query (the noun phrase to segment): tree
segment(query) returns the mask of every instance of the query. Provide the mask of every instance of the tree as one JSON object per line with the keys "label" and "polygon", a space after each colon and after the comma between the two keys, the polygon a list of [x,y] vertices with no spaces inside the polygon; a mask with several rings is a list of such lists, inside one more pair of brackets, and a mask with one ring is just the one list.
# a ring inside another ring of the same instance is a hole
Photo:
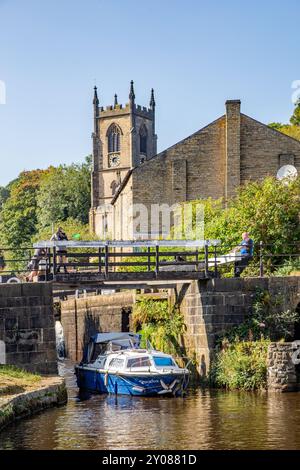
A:
{"label": "tree", "polygon": [[4,187],[0,186],[0,212],[4,203],[8,198],[10,193],[9,189],[6,187]]}
{"label": "tree", "polygon": [[90,204],[90,194],[91,190],[90,177],[90,168],[91,164],[90,157],[87,157],[85,163],[81,164],[73,164],[69,166],[60,166],[57,168],[52,168],[42,182],[37,195],[37,215],[39,227],[43,228],[49,226],[59,221],[63,221],[69,218],[75,219],[86,225],[88,221],[88,216]]}
{"label": "tree", "polygon": [[218,216],[217,220],[209,220],[205,228],[207,238],[220,238],[228,243],[235,243],[240,241],[241,233],[245,231],[249,231],[256,242],[261,241],[267,244],[272,244],[272,250],[276,253],[291,252],[291,244],[295,242],[299,241],[300,232],[299,223],[300,201],[300,176],[295,180],[288,183],[280,181],[273,177],[269,177],[259,182],[251,182],[241,187],[238,192],[237,196],[228,201],[228,207],[222,211],[221,215],[217,210]]}
{"label": "tree", "polygon": [[299,99],[296,104],[295,107],[293,114],[290,119],[290,123],[295,126],[300,126],[300,99]]}
{"label": "tree", "polygon": [[8,196],[3,204],[0,216],[1,240],[2,244],[13,248],[17,248],[29,242],[32,236],[36,231],[37,222],[36,209],[36,198],[42,178],[46,174],[48,170],[36,170],[32,171],[23,171],[13,183],[9,185],[10,191]]}
{"label": "tree", "polygon": [[[241,241],[241,233],[248,231],[256,244],[260,241],[271,246],[270,251],[274,254],[288,254],[297,253],[297,244],[300,239],[299,215],[300,211],[300,177],[288,182],[279,180],[269,177],[259,182],[251,182],[241,187],[234,198],[227,201],[227,208],[222,199],[216,201],[209,199],[205,201],[198,201],[204,205],[205,239],[220,239],[223,245],[227,246],[227,252]],[[280,258],[276,262],[280,263],[285,260]]]}
{"label": "tree", "polygon": [[[63,221],[58,221],[54,229],[56,230],[58,226],[62,226],[64,231],[66,234],[69,240],[91,240],[95,239],[94,235],[90,233],[89,225],[84,224],[76,219],[69,218]],[[38,232],[33,236],[32,241],[35,242],[44,240],[45,241],[50,239],[52,235],[52,227],[50,226],[40,228]],[[86,249],[83,251],[87,251]]]}
{"label": "tree", "polygon": [[269,124],[269,127],[279,131],[297,140],[300,140],[300,98],[296,104],[293,114],[290,119],[290,124],[285,124],[277,122],[273,122]]}

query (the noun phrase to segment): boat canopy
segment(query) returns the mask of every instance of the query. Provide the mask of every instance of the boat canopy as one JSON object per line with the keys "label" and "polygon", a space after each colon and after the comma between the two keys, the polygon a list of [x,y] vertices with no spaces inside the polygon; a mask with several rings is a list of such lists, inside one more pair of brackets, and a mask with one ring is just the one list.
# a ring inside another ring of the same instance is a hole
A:
{"label": "boat canopy", "polygon": [[132,333],[110,333],[98,333],[90,337],[89,343],[85,346],[81,363],[88,363],[96,359],[99,354],[103,354],[108,348],[112,348],[114,344],[114,346],[120,349],[135,348],[139,348],[141,339],[141,335]]}
{"label": "boat canopy", "polygon": [[123,340],[130,339],[134,344],[138,344],[139,345],[141,339],[141,335],[140,334],[128,333],[96,333],[98,334],[91,336],[90,341],[96,344],[98,344],[110,342],[114,342],[119,340]]}

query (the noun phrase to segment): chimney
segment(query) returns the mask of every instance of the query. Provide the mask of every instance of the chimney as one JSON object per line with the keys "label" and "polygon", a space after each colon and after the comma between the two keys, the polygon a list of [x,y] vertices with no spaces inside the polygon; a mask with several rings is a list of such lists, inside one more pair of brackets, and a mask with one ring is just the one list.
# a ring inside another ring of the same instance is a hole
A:
{"label": "chimney", "polygon": [[225,200],[235,195],[236,190],[240,185],[240,110],[241,100],[227,100],[225,104],[226,106],[226,153],[225,176]]}

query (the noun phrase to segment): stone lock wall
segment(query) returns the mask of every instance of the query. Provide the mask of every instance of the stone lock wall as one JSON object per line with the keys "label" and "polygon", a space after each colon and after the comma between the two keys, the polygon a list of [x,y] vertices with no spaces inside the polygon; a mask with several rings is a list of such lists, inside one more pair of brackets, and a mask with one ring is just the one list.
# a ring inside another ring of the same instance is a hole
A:
{"label": "stone lock wall", "polygon": [[131,327],[131,311],[134,301],[134,295],[132,291],[130,292],[118,293],[107,295],[102,295],[78,299],[74,299],[61,302],[61,322],[63,326],[67,357],[75,361],[81,360],[84,347],[90,336],[98,332],[116,332],[129,331]]}
{"label": "stone lock wall", "polygon": [[29,283],[27,284],[0,284],[0,339],[5,345],[5,360],[6,364],[12,364],[29,371],[47,375],[57,374],[57,362],[53,308],[52,283]]}
{"label": "stone lock wall", "polygon": [[253,303],[256,297],[256,289],[268,290],[273,295],[282,295],[284,301],[283,310],[296,308],[300,301],[300,277],[290,277],[256,278],[239,278],[217,279],[194,281],[189,284],[183,284],[177,287],[176,300],[184,316],[187,329],[183,339],[184,341],[183,347],[187,356],[196,358],[198,365],[198,371],[200,375],[206,375],[213,355],[217,337],[231,327],[243,322],[247,314],[251,314]]}
{"label": "stone lock wall", "polygon": [[273,343],[269,346],[267,364],[268,370],[268,390],[273,391],[287,392],[290,391],[296,391],[300,390],[300,384],[297,384],[297,377],[295,365],[293,362],[292,357],[295,350],[293,343]]}

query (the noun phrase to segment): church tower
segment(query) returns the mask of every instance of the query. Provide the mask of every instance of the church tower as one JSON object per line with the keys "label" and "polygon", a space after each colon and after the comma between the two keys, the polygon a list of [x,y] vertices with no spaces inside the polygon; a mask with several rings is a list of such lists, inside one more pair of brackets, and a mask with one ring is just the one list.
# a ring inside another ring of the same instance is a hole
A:
{"label": "church tower", "polygon": [[130,81],[129,102],[124,106],[118,103],[117,94],[114,95],[114,104],[106,107],[99,106],[98,92],[95,86],[94,91],[93,107],[94,111],[93,150],[92,187],[92,196],[90,216],[90,227],[101,239],[110,236],[109,223],[109,216],[110,204],[127,174],[135,167],[141,165],[157,153],[157,137],[155,133],[155,102],[153,88],[151,92],[149,108],[143,107],[135,104],[134,82]]}

